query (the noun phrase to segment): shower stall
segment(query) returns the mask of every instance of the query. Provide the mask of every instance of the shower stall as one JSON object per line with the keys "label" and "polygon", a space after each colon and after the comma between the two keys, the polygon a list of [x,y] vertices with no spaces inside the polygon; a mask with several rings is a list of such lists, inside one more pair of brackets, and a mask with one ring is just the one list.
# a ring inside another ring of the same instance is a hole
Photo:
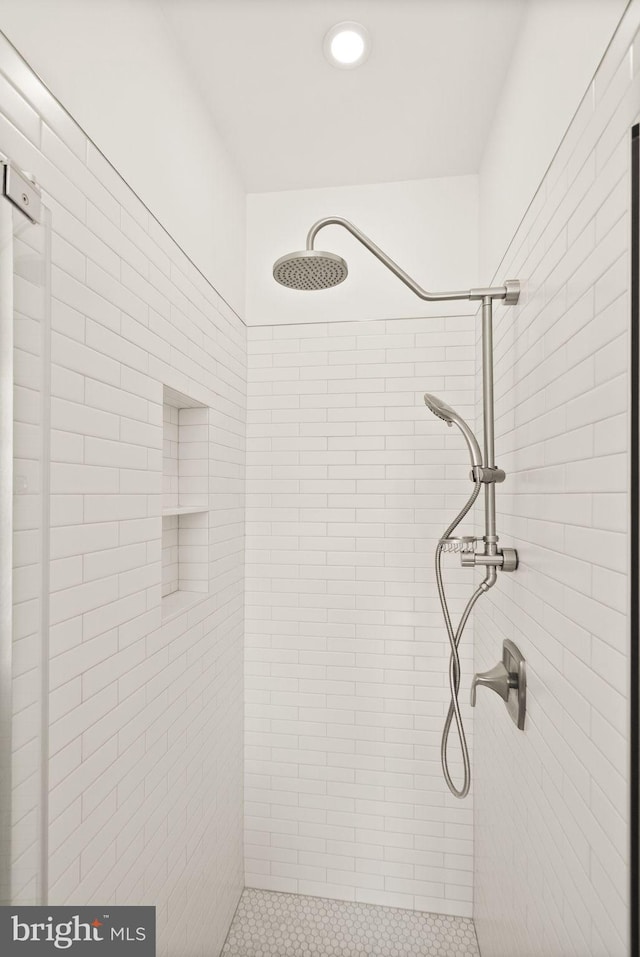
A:
{"label": "shower stall", "polygon": [[[477,252],[486,232],[477,175],[243,193],[225,161],[214,163],[222,241],[199,246],[206,192],[166,227],[156,209],[160,176],[130,184],[3,35],[0,40],[0,904],[0,950],[7,916],[38,905],[62,914],[101,903],[97,927],[109,921],[107,906],[154,906],[159,957],[635,957],[640,944],[638,639],[639,491],[640,0],[632,0],[525,213],[485,276]],[[156,4],[126,4],[134,46]],[[228,261],[245,277],[240,237],[247,226],[246,303],[234,296]],[[197,5],[203,18],[239,7],[235,4]],[[283,256],[310,222],[305,249]],[[147,53],[167,51],[150,29]]]}

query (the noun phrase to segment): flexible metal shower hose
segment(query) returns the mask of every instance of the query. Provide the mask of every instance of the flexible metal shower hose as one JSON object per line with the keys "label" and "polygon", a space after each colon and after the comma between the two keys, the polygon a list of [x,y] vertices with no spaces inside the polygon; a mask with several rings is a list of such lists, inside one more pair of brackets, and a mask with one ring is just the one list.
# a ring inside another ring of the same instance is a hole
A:
{"label": "flexible metal shower hose", "polygon": [[[463,632],[472,609],[478,599],[488,588],[484,582],[474,591],[465,608],[455,633],[453,628],[445,594],[442,575],[441,560],[444,544],[443,540],[448,539],[473,506],[481,490],[482,484],[477,478],[470,498],[443,535],[436,548],[435,561],[437,587],[451,650],[449,662],[449,681],[451,697],[441,741],[441,760],[444,777],[449,788],[453,795],[459,798],[467,797],[471,782],[471,774],[468,748],[459,706],[458,697],[460,682],[460,665],[458,648]],[[464,769],[463,786],[459,790],[453,782],[449,770],[447,752],[449,734],[454,716],[461,749]]]}

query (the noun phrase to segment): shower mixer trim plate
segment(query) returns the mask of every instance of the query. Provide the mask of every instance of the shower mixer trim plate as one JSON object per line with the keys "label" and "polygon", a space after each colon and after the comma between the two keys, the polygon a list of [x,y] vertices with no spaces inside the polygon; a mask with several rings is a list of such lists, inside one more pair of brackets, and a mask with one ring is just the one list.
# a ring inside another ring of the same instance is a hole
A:
{"label": "shower mixer trim plate", "polygon": [[472,679],[470,701],[472,707],[476,707],[476,690],[478,686],[484,686],[497,693],[504,700],[508,713],[519,730],[524,730],[526,711],[526,664],[525,659],[517,646],[510,639],[504,639],[502,660],[489,671],[475,674]]}

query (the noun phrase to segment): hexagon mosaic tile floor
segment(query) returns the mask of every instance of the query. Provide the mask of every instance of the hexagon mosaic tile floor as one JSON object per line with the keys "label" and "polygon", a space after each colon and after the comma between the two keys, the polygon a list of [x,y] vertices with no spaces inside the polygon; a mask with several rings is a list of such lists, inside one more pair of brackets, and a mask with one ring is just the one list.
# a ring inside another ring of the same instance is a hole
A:
{"label": "hexagon mosaic tile floor", "polygon": [[473,922],[468,919],[400,909],[245,888],[221,957],[479,957]]}

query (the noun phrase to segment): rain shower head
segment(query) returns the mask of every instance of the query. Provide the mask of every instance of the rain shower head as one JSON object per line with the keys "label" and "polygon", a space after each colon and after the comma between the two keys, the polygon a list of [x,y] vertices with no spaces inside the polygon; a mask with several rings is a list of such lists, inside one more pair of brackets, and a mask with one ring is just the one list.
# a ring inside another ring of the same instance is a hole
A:
{"label": "rain shower head", "polygon": [[348,268],[346,262],[340,257],[333,253],[308,249],[288,254],[278,259],[273,268],[274,279],[279,283],[289,288],[300,290],[316,290],[330,288],[337,285],[345,280],[348,274]]}
{"label": "rain shower head", "polygon": [[425,301],[482,300],[502,299],[506,305],[518,302],[519,284],[516,280],[507,281],[503,287],[473,289],[434,293],[424,289],[378,246],[352,223],[342,217],[330,216],[317,221],[308,232],[305,250],[293,252],[278,259],[273,268],[273,277],[279,283],[289,288],[300,290],[315,290],[329,288],[337,285],[346,279],[348,272],[346,261],[333,253],[314,250],[314,243],[318,232],[326,226],[336,225],[345,229],[354,237],[417,296]]}
{"label": "rain shower head", "polygon": [[467,444],[472,464],[472,468],[482,468],[482,456],[479,445],[475,436],[464,420],[445,402],[432,394],[425,393],[424,398],[425,404],[432,413],[444,421],[450,426],[454,424],[459,428],[463,435]]}

